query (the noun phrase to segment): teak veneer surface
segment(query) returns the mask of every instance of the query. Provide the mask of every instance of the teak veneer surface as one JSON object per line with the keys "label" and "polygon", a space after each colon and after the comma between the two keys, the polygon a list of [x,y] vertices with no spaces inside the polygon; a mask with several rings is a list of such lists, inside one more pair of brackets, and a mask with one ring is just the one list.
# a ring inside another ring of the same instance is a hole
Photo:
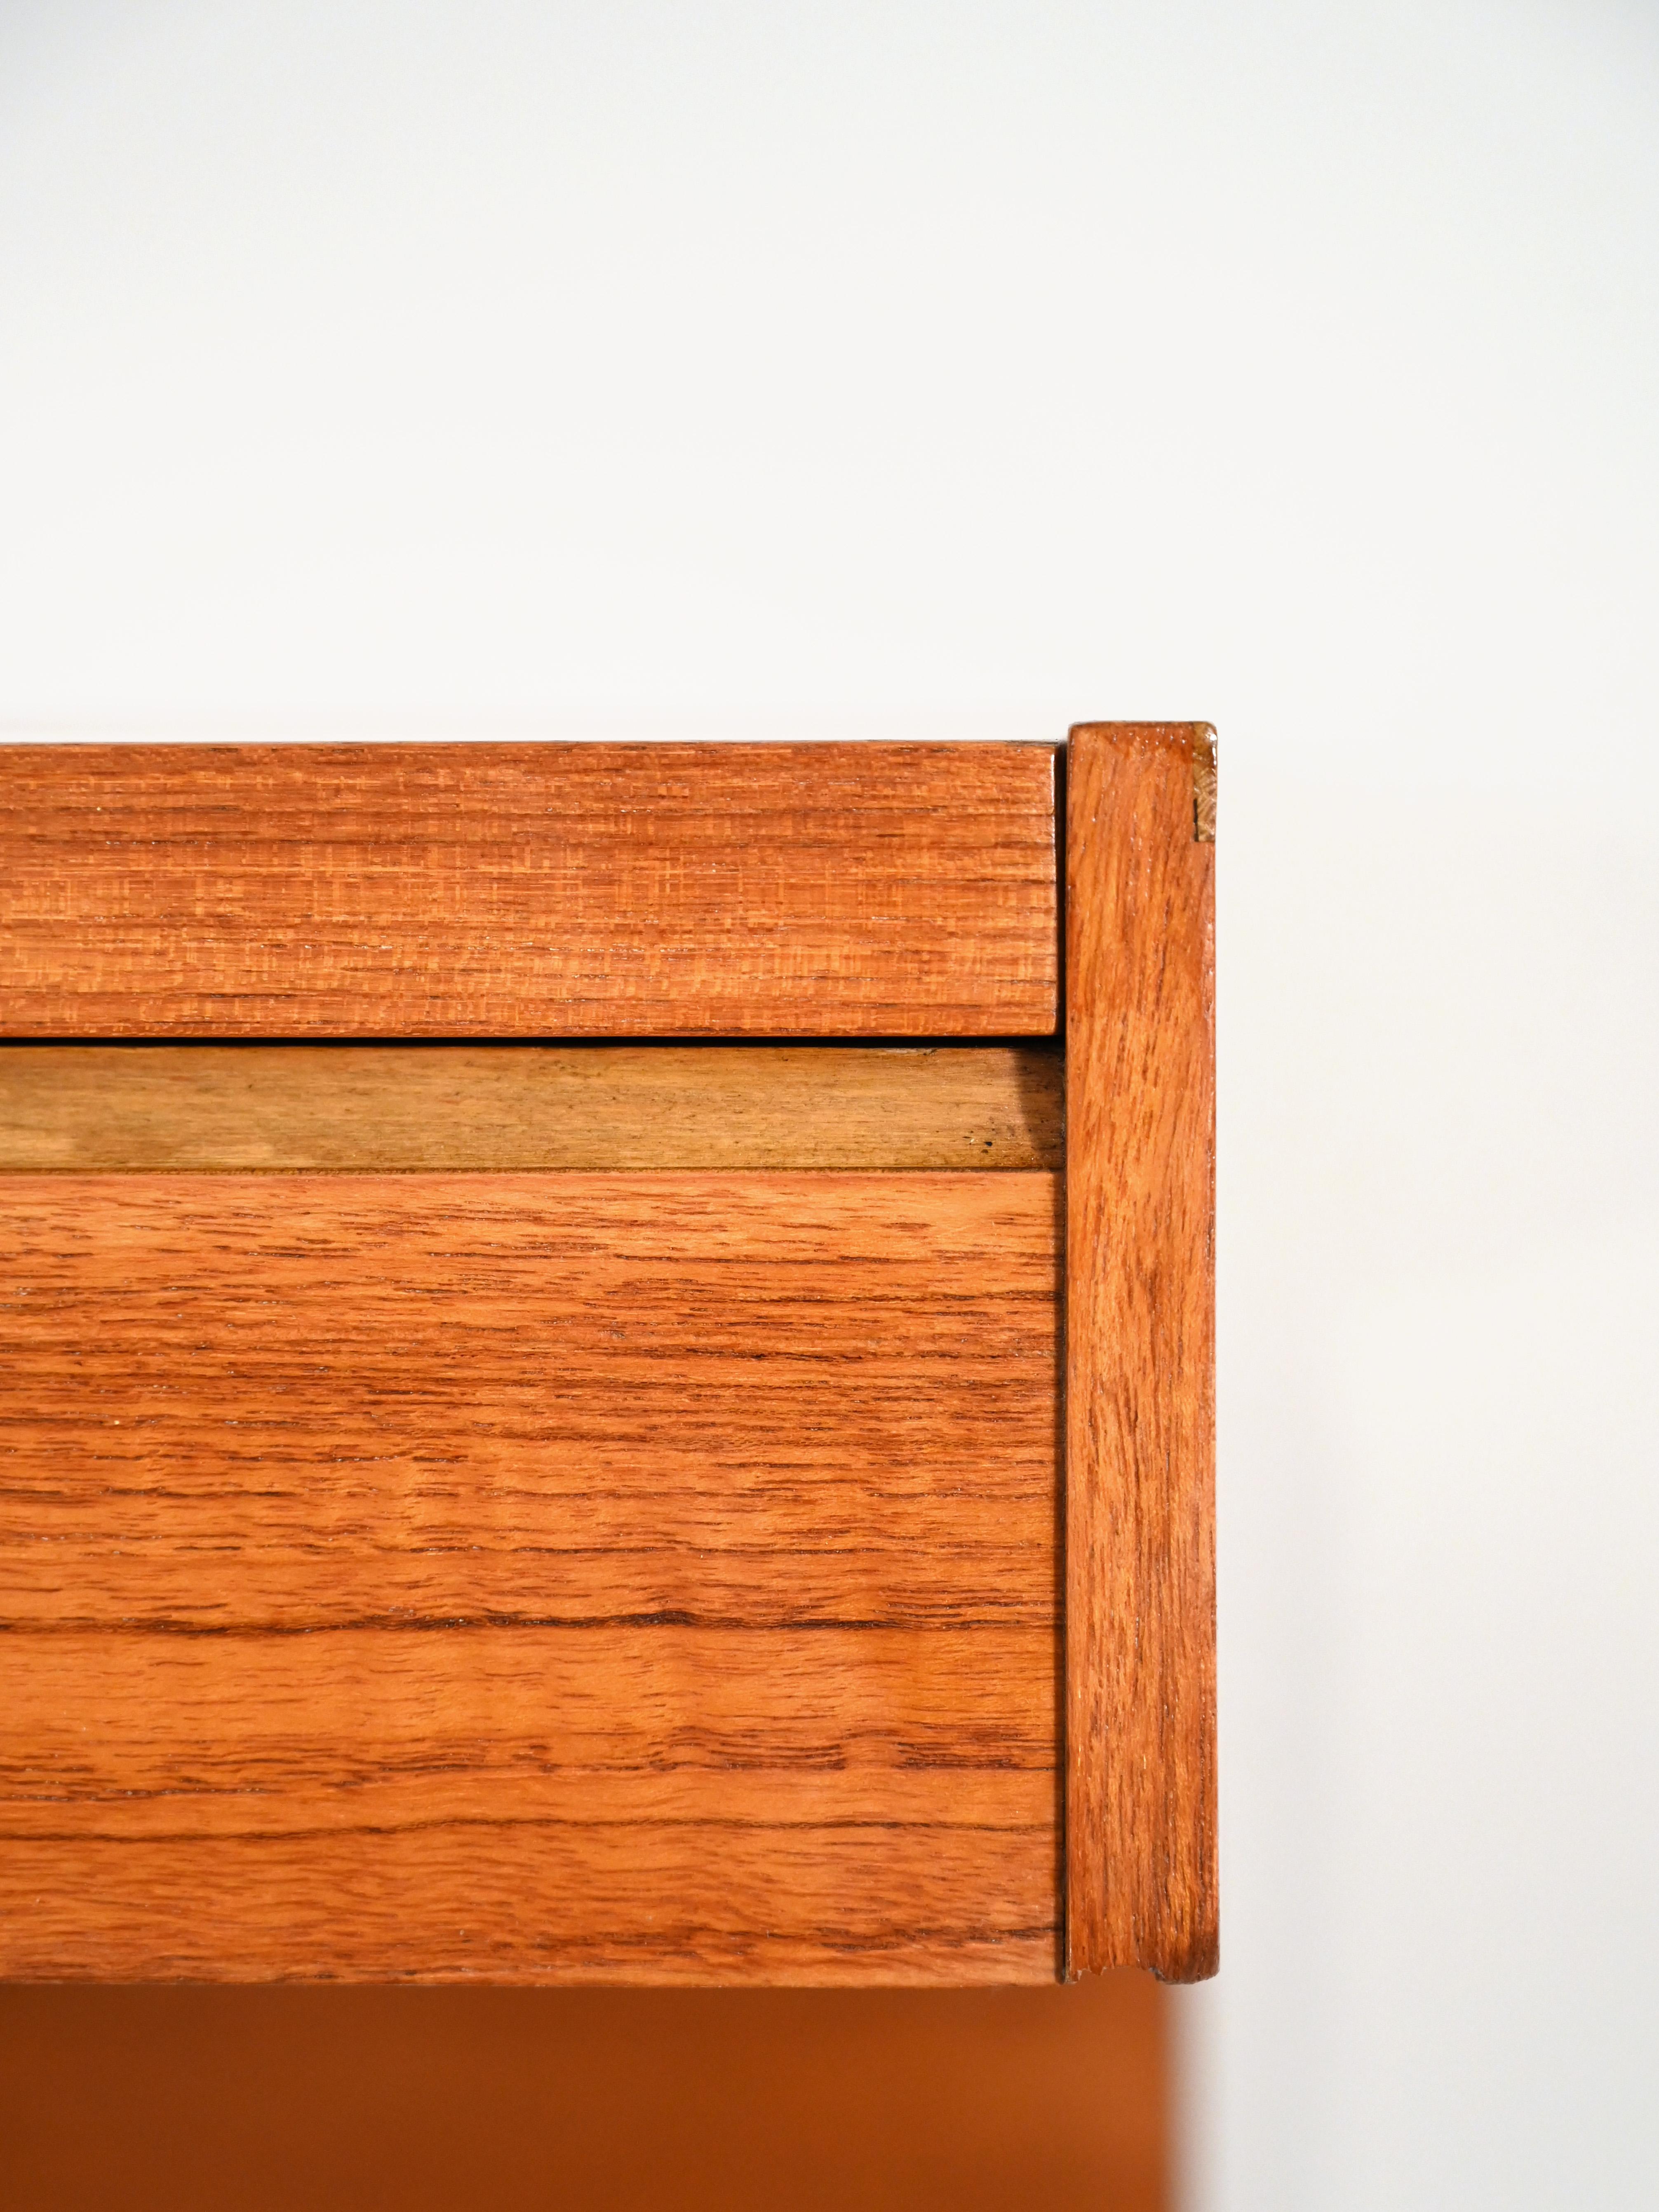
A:
{"label": "teak veneer surface", "polygon": [[1054,1048],[869,1048],[860,1046],[82,1046],[42,1044],[0,1048],[0,1170],[556,1170],[1058,1169],[1062,1164],[1062,1060]]}
{"label": "teak veneer surface", "polygon": [[1206,725],[1102,725],[1073,731],[1068,762],[1066,857],[1066,1895],[1070,1971],[1140,1964],[1178,1981],[1213,1973],[1217,1958],[1214,1505],[1214,736]]}
{"label": "teak veneer surface", "polygon": [[1053,1034],[1059,1015],[1054,748],[999,744],[486,744],[0,746],[0,1035],[46,1037],[153,1036],[1012,1036]]}
{"label": "teak veneer surface", "polygon": [[[1213,1478],[1213,740],[1203,725],[1088,725],[1073,732],[1066,788],[1065,1095],[1057,1062],[1054,756],[1047,747],[0,747],[0,1033],[46,1041],[0,1050],[0,1193],[9,1263],[0,1308],[0,1977],[999,1982],[1135,1963],[1189,1979],[1216,1966]],[[312,1038],[308,1046],[92,1044],[94,1038]],[[793,1044],[632,1045],[629,1036],[789,1037]],[[799,1039],[958,1038],[921,1051]]]}
{"label": "teak veneer surface", "polygon": [[969,1982],[1048,1978],[1058,1962],[1058,1199],[1053,1174],[23,1176],[0,1180],[7,1240],[0,1463],[0,1975],[120,1979],[172,1977]]}

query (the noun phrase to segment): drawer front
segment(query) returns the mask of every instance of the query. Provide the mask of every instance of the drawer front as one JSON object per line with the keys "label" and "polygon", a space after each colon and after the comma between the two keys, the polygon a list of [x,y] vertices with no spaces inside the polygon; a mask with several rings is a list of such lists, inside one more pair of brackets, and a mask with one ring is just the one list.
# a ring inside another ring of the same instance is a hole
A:
{"label": "drawer front", "polygon": [[290,1974],[833,1980],[1051,1978],[1057,1964],[1058,1182],[1051,1173],[997,1175],[90,1176],[9,1180],[3,1199],[15,1261],[8,1291],[0,1798],[9,1890],[40,1901],[0,1923],[0,1971],[134,1977]]}

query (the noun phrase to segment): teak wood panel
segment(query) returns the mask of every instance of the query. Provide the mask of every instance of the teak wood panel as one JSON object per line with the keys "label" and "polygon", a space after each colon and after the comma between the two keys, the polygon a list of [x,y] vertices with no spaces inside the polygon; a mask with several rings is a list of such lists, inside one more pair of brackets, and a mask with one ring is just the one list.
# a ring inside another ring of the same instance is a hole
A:
{"label": "teak wood panel", "polygon": [[1214,1505],[1214,737],[1206,725],[1098,725],[1073,731],[1066,778],[1066,1826],[1068,1961],[1071,1972],[1139,1964],[1178,1981],[1213,1973],[1217,1957]]}
{"label": "teak wood panel", "polygon": [[0,1172],[283,1170],[295,1171],[1059,1169],[1062,1164],[1062,1060],[1054,1046],[971,1048],[823,1046],[73,1045],[0,1046]]}
{"label": "teak wood panel", "polygon": [[1058,1180],[1050,1173],[996,1175],[15,1176],[0,1182],[9,1251],[0,1444],[0,1973],[18,1977],[937,1981],[1046,1979],[1058,1965]]}
{"label": "teak wood panel", "polygon": [[372,745],[18,745],[0,747],[0,1035],[23,1036],[1043,1036],[1057,1028],[1059,956],[1054,748],[1000,744],[456,744]]}

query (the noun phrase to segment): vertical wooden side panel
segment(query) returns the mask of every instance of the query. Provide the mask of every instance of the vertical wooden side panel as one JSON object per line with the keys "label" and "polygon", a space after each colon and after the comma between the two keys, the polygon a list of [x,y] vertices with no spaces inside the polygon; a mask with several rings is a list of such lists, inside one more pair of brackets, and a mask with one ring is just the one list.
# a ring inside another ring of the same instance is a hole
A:
{"label": "vertical wooden side panel", "polygon": [[1213,733],[1204,725],[1107,724],[1074,729],[1069,754],[1066,843],[1067,1336],[1066,1370],[1066,1895],[1068,1974],[1139,1964],[1172,1981],[1205,1978],[1217,1969],[1214,1528],[1214,1294]]}

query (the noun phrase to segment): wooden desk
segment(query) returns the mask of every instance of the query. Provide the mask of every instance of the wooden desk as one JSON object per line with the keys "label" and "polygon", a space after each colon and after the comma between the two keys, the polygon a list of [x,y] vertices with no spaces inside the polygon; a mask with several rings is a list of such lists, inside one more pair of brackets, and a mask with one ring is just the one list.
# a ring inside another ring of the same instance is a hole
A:
{"label": "wooden desk", "polygon": [[873,1984],[1030,1981],[1127,1963],[1188,1979],[1215,1966],[1212,1509],[1212,744],[1200,726],[1095,725],[1053,746],[0,747],[0,1192],[9,1247],[0,1389],[0,1975],[14,1978]]}

